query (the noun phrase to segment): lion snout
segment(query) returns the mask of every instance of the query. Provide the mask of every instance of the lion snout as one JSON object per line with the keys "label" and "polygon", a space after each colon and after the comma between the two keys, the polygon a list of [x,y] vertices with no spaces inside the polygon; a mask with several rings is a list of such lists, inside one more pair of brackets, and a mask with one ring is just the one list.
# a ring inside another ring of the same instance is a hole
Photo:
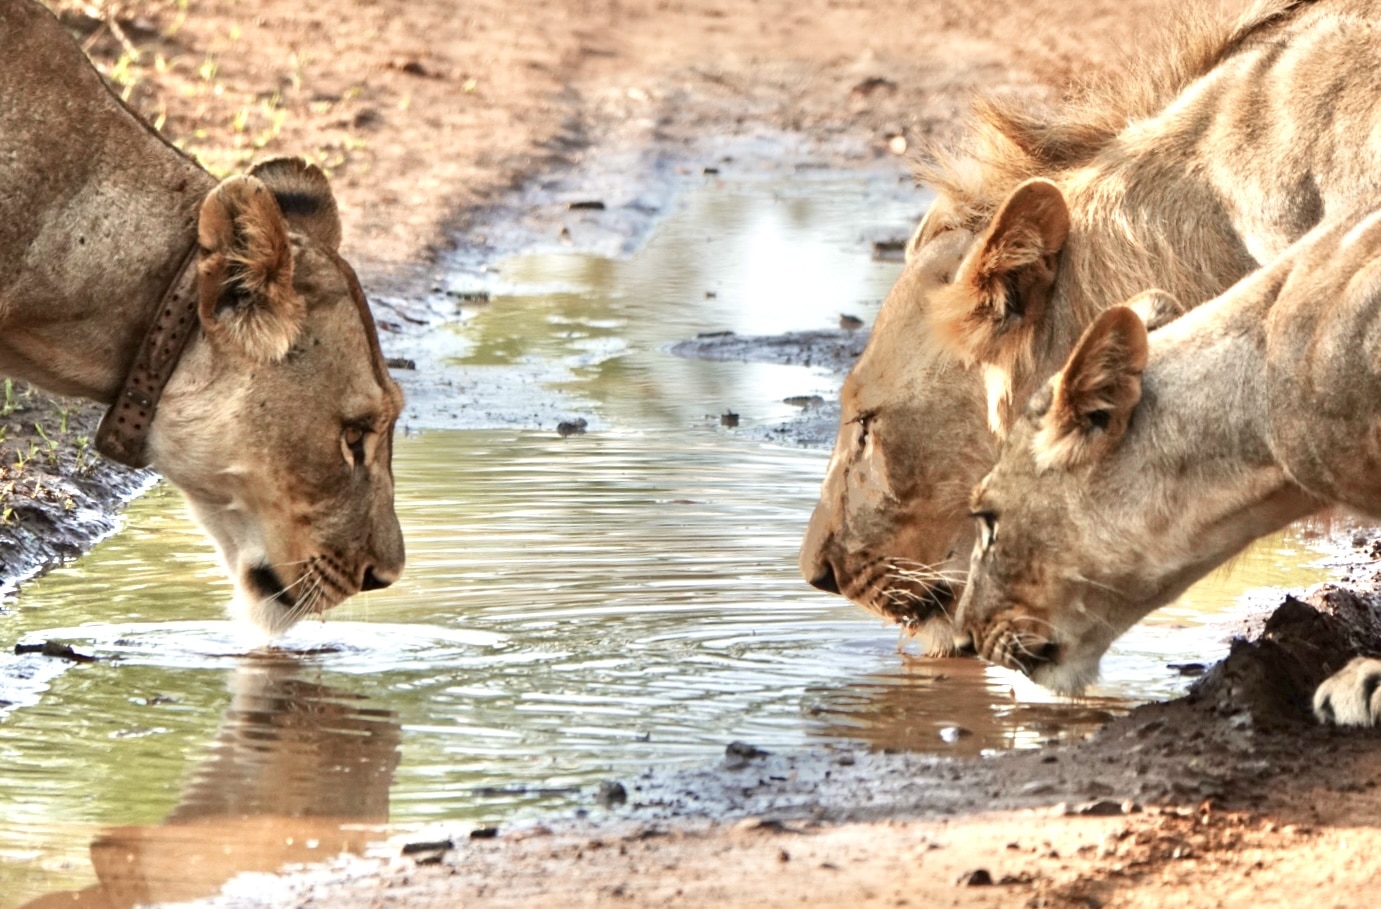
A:
{"label": "lion snout", "polygon": [[389,576],[390,574],[377,572],[374,566],[366,566],[360,586],[361,592],[384,589],[392,585],[396,579],[397,575]]}
{"label": "lion snout", "polygon": [[813,565],[807,565],[803,558],[802,563],[802,571],[809,584],[818,589],[831,594],[840,595],[841,591],[834,567],[828,560],[823,560]]}
{"label": "lion snout", "polygon": [[984,659],[997,665],[1016,670],[1030,677],[1039,668],[1059,664],[1063,649],[1051,636],[1051,623],[1046,619],[1021,610],[1013,609],[999,614],[984,628],[974,628],[971,632],[979,654]]}

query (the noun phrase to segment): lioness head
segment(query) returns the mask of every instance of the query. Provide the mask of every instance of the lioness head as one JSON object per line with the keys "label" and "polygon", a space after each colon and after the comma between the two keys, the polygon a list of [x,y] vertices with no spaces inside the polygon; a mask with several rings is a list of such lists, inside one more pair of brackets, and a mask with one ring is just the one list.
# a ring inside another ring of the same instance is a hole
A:
{"label": "lioness head", "polygon": [[[984,659],[1024,672],[1045,687],[1075,693],[1096,678],[1099,661],[1111,642],[1152,610],[1167,603],[1253,537],[1228,525],[1273,520],[1271,512],[1294,503],[1269,503],[1257,510],[1239,490],[1227,492],[1195,479],[1205,466],[1196,464],[1194,439],[1206,416],[1173,404],[1158,408],[1156,396],[1143,390],[1143,375],[1148,359],[1148,330],[1136,310],[1121,305],[1105,311],[1089,326],[1065,365],[1030,401],[1014,424],[995,465],[973,492],[971,504],[977,535],[967,586],[956,619]],[[1202,385],[1196,372],[1186,379],[1169,381]]]}
{"label": "lioness head", "polygon": [[1144,614],[1119,608],[1129,601],[1119,584],[1118,560],[1138,561],[1144,553],[1138,546],[1099,537],[1110,511],[1119,508],[1118,496],[1083,508],[1080,488],[1117,481],[1101,469],[1123,438],[1141,391],[1141,375],[1147,356],[1146,329],[1130,309],[1115,307],[1096,320],[1071,356],[1066,368],[1030,400],[1005,442],[996,465],[973,491],[971,505],[977,535],[967,585],[956,619],[969,632],[975,649],[985,659],[1023,672],[1057,690],[1078,690],[1095,676],[1099,658],[1110,643]]}
{"label": "lioness head", "polygon": [[304,615],[323,612],[357,592],[385,587],[397,579],[404,565],[404,546],[393,506],[392,439],[403,396],[387,372],[367,303],[351,267],[339,256],[340,226],[334,199],[322,171],[297,159],[274,159],[221,183],[205,199],[199,216],[199,333],[193,337],[166,389],[149,433],[151,463],[187,495],[193,514],[211,535],[235,583],[237,604],[258,625],[276,634]]}
{"label": "lioness head", "polygon": [[843,595],[877,613],[924,632],[934,653],[950,650],[948,615],[962,586],[973,530],[964,512],[968,491],[990,466],[1011,393],[1011,372],[1036,368],[1030,350],[1051,346],[1043,320],[1069,224],[1062,194],[1049,180],[1031,180],[1017,188],[996,213],[977,210],[942,196],[935,201],[907,245],[905,267],[881,309],[866,348],[843,384],[841,427],[820,498],[807,531],[800,558],[802,573],[813,586]]}
{"label": "lioness head", "polygon": [[[1020,183],[990,209],[948,194],[938,197],[909,243],[904,271],[883,305],[867,347],[843,385],[841,428],[829,470],[801,552],[801,571],[814,586],[842,594],[883,615],[913,627],[950,608],[963,586],[973,527],[965,514],[969,490],[992,464],[1015,410],[1063,361],[1085,324],[1105,304],[1084,292],[1085,285],[1103,290],[1119,282],[1103,274],[1100,280],[1071,280],[1068,258],[1077,251],[1079,267],[1090,267],[1087,242],[1071,236],[1071,209],[1059,185],[1035,177]],[[1130,303],[1156,326],[1183,312],[1169,295],[1148,292]],[[946,630],[939,622],[927,625],[933,651],[945,651]],[[1137,269],[1122,267],[1124,281]]]}
{"label": "lioness head", "polygon": [[908,245],[906,266],[878,314],[867,346],[842,386],[842,422],[823,487],[799,556],[804,577],[819,589],[841,594],[880,615],[924,634],[933,652],[944,652],[951,648],[949,614],[961,585],[972,538],[965,512],[966,494],[994,458],[995,443],[983,420],[983,388],[977,373],[917,342],[924,335],[928,298],[952,281],[974,236],[963,228],[938,229],[934,208]]}

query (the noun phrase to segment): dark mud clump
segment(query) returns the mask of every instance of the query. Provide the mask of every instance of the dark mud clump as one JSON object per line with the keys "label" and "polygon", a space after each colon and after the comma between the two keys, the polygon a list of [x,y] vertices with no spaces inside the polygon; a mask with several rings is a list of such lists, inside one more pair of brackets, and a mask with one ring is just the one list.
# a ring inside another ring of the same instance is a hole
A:
{"label": "dark mud clump", "polygon": [[154,472],[130,470],[103,458],[95,451],[93,439],[103,408],[88,402],[46,396],[21,383],[3,379],[0,397],[0,594],[23,579],[78,556],[100,538],[115,529],[120,505],[153,482]]}
{"label": "dark mud clump", "polygon": [[[673,345],[669,352],[678,356],[715,361],[759,362],[820,368],[841,376],[849,370],[862,352],[868,337],[868,332],[849,329],[793,332],[768,336],[739,335],[732,332],[709,332]],[[772,426],[754,426],[750,434],[767,441],[813,447],[830,447],[838,430],[840,412],[838,404],[813,394],[791,396],[787,401],[803,408],[801,414],[791,420]]]}
{"label": "dark mud clump", "polygon": [[1192,688],[1189,701],[1220,714],[1248,716],[1255,727],[1263,729],[1292,726],[1301,722],[1312,722],[1312,695],[1319,684],[1360,654],[1375,654],[1381,646],[1381,595],[1329,585],[1312,595],[1309,603],[1288,595],[1267,621],[1260,635],[1253,640],[1235,639],[1228,656]]}
{"label": "dark mud clump", "polygon": [[731,332],[712,332],[674,344],[670,350],[678,356],[716,361],[766,362],[786,365],[817,366],[839,373],[846,372],[862,352],[867,339],[867,333],[841,329],[842,330],[794,332],[768,336],[737,335]]}

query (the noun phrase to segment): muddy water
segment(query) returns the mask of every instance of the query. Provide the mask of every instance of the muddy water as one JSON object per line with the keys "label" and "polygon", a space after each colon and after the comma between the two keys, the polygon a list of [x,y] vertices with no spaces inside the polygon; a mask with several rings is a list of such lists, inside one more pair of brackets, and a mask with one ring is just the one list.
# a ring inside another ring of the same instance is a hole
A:
{"label": "muddy water", "polygon": [[1245,590],[1269,585],[1302,586],[1322,576],[1321,554],[1301,532],[1272,541],[1120,641],[1105,667],[1110,682],[1086,700],[1060,700],[973,661],[928,661],[899,650],[896,634],[846,602],[810,591],[796,574],[795,552],[825,466],[825,452],[765,446],[719,424],[728,408],[751,423],[790,413],[781,397],[826,390],[836,379],[804,369],[676,360],[662,347],[701,330],[771,331],[827,327],[845,310],[869,318],[896,268],[870,259],[863,232],[883,220],[903,233],[914,206],[878,186],[849,196],[823,180],[806,188],[721,184],[697,191],[630,262],[551,254],[505,262],[492,303],[457,326],[449,342],[457,369],[541,363],[547,381],[583,408],[593,431],[563,439],[549,428],[425,431],[398,440],[396,472],[411,565],[404,581],[302,626],[271,650],[258,647],[222,616],[227,590],[201,536],[183,517],[175,495],[161,488],[132,507],[127,528],[76,565],[49,574],[8,603],[0,645],[60,639],[98,660],[81,664],[34,656],[3,658],[7,706],[0,708],[0,908],[61,891],[86,891],[91,906],[176,901],[213,893],[232,875],[364,849],[399,829],[456,829],[594,807],[592,793],[601,780],[633,781],[647,766],[710,762],[734,739],[765,747],[897,747],[956,753],[1019,747],[1086,733],[1133,702],[1182,691],[1187,680],[1167,662],[1215,659]]}

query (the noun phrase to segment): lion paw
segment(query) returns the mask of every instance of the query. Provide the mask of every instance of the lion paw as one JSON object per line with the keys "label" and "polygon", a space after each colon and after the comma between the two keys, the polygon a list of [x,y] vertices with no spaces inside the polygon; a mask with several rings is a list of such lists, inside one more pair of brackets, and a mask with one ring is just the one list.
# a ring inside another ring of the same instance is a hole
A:
{"label": "lion paw", "polygon": [[1344,726],[1374,726],[1381,717],[1381,660],[1357,656],[1341,670],[1321,683],[1315,693],[1313,703],[1314,715],[1320,722]]}

